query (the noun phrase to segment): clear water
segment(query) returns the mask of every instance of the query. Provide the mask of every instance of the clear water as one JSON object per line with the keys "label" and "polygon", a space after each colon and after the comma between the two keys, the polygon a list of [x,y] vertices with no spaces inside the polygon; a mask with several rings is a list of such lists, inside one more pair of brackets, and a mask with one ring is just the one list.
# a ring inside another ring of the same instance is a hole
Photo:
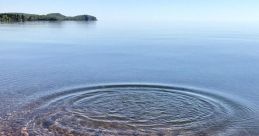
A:
{"label": "clear water", "polygon": [[255,136],[259,135],[259,38],[259,28],[257,23],[242,23],[238,24],[222,23],[180,22],[170,23],[134,23],[99,21],[95,23],[71,22],[59,22],[53,23],[47,22],[12,24],[0,24],[0,135],[120,135],[213,135],[217,136],[224,135],[248,135]]}

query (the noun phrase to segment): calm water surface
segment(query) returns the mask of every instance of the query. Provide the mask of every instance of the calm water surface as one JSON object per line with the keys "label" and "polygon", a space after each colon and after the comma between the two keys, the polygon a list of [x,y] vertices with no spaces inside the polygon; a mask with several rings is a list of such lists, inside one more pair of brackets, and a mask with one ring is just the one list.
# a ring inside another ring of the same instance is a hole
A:
{"label": "calm water surface", "polygon": [[224,23],[202,23],[196,22],[188,23],[184,22],[168,23],[132,23],[99,21],[95,23],[71,22],[59,22],[53,23],[47,22],[12,24],[0,24],[0,135],[101,135],[171,135],[204,136],[208,135],[223,136],[259,136],[259,23],[242,23],[238,24]]}

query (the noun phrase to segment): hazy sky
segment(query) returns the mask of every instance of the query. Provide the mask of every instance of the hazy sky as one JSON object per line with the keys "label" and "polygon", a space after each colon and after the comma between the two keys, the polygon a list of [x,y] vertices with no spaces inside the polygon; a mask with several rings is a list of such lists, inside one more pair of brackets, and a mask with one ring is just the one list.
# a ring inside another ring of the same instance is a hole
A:
{"label": "hazy sky", "polygon": [[104,19],[105,20],[135,20],[156,21],[161,20],[165,21],[180,20],[194,20],[202,21],[206,20],[213,21],[259,21],[259,0],[40,0],[0,0],[0,12],[21,12],[42,14],[54,12],[58,12],[62,13],[66,15],[89,14],[97,16],[100,20]]}

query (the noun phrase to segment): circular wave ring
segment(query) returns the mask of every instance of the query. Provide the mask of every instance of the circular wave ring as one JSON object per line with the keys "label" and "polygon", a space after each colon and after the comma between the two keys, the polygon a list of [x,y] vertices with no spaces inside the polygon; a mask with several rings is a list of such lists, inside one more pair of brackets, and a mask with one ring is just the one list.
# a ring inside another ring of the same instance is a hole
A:
{"label": "circular wave ring", "polygon": [[236,103],[221,96],[208,93],[196,90],[183,88],[152,85],[108,85],[101,86],[82,88],[63,92],[44,97],[36,102],[35,106],[30,109],[31,113],[26,116],[31,120],[26,123],[26,128],[28,128],[30,133],[34,135],[42,134],[55,135],[131,135],[207,135],[215,135],[223,132],[227,133],[233,124],[238,122],[242,116],[248,113],[247,109]]}

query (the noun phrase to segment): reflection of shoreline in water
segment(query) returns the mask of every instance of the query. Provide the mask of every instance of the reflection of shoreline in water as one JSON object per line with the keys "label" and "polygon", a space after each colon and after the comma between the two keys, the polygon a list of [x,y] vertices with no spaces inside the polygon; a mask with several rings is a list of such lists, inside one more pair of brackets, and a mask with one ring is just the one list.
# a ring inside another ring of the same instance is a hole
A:
{"label": "reflection of shoreline in water", "polygon": [[87,21],[89,22],[83,21],[34,21],[30,22],[14,22],[6,23],[0,22],[1,26],[0,27],[8,27],[21,28],[25,27],[32,28],[30,27],[40,28],[44,27],[49,28],[59,28],[59,29],[63,28],[67,25],[71,25],[71,24],[77,27],[84,28],[91,28],[95,27],[95,26],[97,22],[95,21]]}
{"label": "reflection of shoreline in water", "polygon": [[[32,135],[42,134],[71,134],[76,135],[93,134],[116,135],[148,135],[152,134],[157,135],[161,134],[164,135],[201,135],[236,134],[236,135],[249,133],[245,131],[250,124],[245,123],[250,119],[250,110],[235,102],[224,97],[197,90],[178,87],[173,87],[154,85],[142,85],[126,84],[124,85],[108,85],[89,87],[69,90],[44,97],[33,103],[23,108],[24,114],[19,113],[18,118],[24,118],[25,120],[21,121],[21,126],[15,126],[18,131],[24,125]],[[12,119],[17,122],[17,116]]]}

